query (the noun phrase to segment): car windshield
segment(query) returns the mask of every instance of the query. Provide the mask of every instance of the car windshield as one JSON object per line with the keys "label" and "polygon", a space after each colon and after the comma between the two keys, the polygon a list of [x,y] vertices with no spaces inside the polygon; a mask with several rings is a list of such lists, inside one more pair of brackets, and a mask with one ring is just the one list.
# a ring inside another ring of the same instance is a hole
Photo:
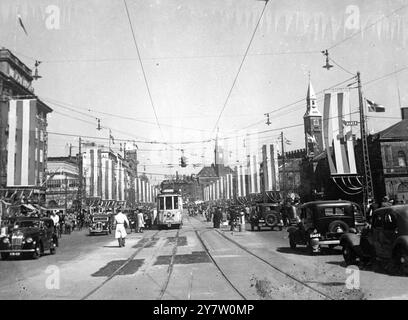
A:
{"label": "car windshield", "polygon": [[24,221],[18,221],[15,223],[15,227],[22,228],[30,228],[39,227],[40,223],[40,221],[26,220],[22,220]]}

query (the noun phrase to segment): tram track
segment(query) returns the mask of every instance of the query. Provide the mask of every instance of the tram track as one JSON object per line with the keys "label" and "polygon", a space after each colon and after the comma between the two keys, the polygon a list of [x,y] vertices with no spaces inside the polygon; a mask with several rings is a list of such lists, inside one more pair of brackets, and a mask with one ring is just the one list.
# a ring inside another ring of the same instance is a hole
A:
{"label": "tram track", "polygon": [[149,239],[143,243],[143,245],[136,249],[123,264],[122,264],[110,275],[100,284],[92,290],[89,292],[83,297],[79,300],[85,300],[98,291],[103,287],[111,280],[125,267],[133,260],[136,255],[149,245],[151,244],[151,243],[162,230],[159,230],[150,236],[145,238],[143,237],[142,239]]}
{"label": "tram track", "polygon": [[166,281],[165,281],[163,286],[160,291],[159,295],[158,300],[162,300],[165,293],[170,282],[171,277],[173,272],[174,264],[174,260],[177,253],[178,242],[180,231],[180,229],[178,229],[175,238],[175,242],[173,248],[171,257],[168,269],[167,268],[167,272]]}
{"label": "tram track", "polygon": [[[269,267],[278,272],[287,278],[308,289],[312,291],[327,300],[336,300],[330,296],[326,293],[312,286],[307,283],[276,266],[271,263],[250,250],[249,250],[234,240],[225,235],[221,231],[214,229],[215,233],[224,239],[225,239],[249,255],[255,258],[265,264]],[[197,236],[197,237],[202,244],[204,249],[207,253],[221,274],[235,291],[242,297],[246,299],[245,295],[240,292],[238,288],[233,284],[212,255],[196,227],[191,223]]]}

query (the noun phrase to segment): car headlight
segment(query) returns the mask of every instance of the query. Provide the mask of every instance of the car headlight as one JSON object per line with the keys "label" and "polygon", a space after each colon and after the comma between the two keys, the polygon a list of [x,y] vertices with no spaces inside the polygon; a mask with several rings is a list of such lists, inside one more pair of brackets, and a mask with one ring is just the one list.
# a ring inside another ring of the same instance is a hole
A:
{"label": "car headlight", "polygon": [[9,243],[10,242],[8,237],[6,237],[3,239],[3,243]]}
{"label": "car headlight", "polygon": [[30,237],[26,238],[25,242],[28,243],[32,243],[33,241],[34,240]]}

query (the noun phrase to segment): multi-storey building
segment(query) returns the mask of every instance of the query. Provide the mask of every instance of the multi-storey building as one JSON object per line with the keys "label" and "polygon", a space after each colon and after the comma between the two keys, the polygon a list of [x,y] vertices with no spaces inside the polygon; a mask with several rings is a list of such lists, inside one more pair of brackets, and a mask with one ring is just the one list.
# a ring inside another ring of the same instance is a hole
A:
{"label": "multi-storey building", "polygon": [[79,180],[80,178],[77,159],[72,157],[49,157],[47,163],[46,202],[48,207],[56,207],[75,208],[79,207],[78,199],[79,185]]}
{"label": "multi-storey building", "polygon": [[31,85],[33,80],[32,71],[13,54],[8,49],[2,48],[0,52],[0,186],[1,192],[0,196],[14,200],[22,199],[43,204],[45,200],[45,174],[47,154],[47,114],[53,110],[34,95],[34,91]]}

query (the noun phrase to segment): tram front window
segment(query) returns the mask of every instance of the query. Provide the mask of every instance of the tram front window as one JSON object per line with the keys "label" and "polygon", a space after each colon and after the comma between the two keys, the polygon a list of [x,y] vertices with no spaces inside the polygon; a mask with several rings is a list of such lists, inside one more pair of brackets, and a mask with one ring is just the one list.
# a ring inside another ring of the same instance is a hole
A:
{"label": "tram front window", "polygon": [[171,210],[173,209],[172,202],[172,198],[173,198],[172,196],[168,196],[167,198],[166,196],[166,210]]}
{"label": "tram front window", "polygon": [[174,209],[178,209],[178,196],[175,196],[174,199]]}
{"label": "tram front window", "polygon": [[164,197],[159,197],[159,210],[164,210]]}

